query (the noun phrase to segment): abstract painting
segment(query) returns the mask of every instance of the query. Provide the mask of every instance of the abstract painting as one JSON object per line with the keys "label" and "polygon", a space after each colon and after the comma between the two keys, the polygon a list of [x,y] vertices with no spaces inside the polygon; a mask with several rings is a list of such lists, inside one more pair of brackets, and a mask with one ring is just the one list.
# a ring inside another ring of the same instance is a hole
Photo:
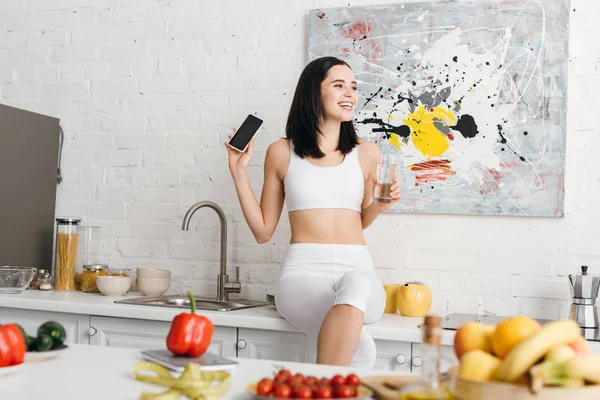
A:
{"label": "abstract painting", "polygon": [[566,132],[569,0],[465,0],[459,1],[415,2],[385,5],[320,9],[310,11],[309,61],[324,56],[336,56],[348,62],[358,80],[359,101],[354,123],[362,140],[378,142],[384,151],[398,151],[401,160],[397,169],[403,197],[389,211],[403,212],[506,215],[558,217],[564,215],[564,187]]}

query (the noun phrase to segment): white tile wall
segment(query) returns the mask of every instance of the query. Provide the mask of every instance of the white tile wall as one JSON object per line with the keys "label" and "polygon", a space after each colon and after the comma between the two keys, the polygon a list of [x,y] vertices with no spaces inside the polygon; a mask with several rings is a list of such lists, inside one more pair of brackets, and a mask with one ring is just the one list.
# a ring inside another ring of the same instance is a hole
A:
{"label": "white tile wall", "polygon": [[[382,3],[382,0],[300,0],[295,2],[268,0],[2,0],[0,4],[0,102],[59,117],[66,135],[63,163],[64,183],[59,187],[57,211],[59,215],[81,215],[87,223],[101,225],[104,235],[103,250],[112,265],[132,267],[145,266],[172,268],[180,289],[191,289],[199,294],[214,294],[219,255],[217,216],[210,209],[197,212],[187,233],[179,229],[185,210],[197,200],[212,200],[220,204],[228,216],[230,275],[240,265],[245,296],[260,298],[272,287],[290,234],[285,214],[271,243],[257,246],[243,219],[226,166],[226,153],[221,144],[233,127],[240,123],[248,112],[259,112],[265,119],[250,171],[252,186],[259,195],[262,178],[261,166],[268,143],[283,135],[286,115],[297,79],[306,62],[307,12],[310,8]],[[600,86],[599,2],[572,0],[571,13],[568,132],[565,218],[555,219],[405,214],[382,215],[366,232],[382,281],[393,282],[421,279],[434,290],[434,311],[444,313],[457,311],[508,314],[524,312],[537,317],[566,317],[569,297],[566,274],[576,271],[583,262],[600,273],[600,158],[598,152],[596,94]]]}

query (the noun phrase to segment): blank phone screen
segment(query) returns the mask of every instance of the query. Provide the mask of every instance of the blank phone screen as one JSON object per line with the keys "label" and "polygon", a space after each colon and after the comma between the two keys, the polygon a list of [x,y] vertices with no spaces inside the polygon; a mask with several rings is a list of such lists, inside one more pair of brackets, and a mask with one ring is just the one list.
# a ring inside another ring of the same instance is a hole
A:
{"label": "blank phone screen", "polygon": [[244,150],[263,122],[262,120],[252,115],[248,115],[248,116],[237,131],[229,142],[229,145],[236,148],[241,151]]}

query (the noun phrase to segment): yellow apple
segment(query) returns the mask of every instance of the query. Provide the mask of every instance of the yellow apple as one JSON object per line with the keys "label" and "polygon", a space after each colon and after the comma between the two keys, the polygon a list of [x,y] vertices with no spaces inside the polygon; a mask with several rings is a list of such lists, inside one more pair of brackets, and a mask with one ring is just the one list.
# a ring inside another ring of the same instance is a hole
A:
{"label": "yellow apple", "polygon": [[468,322],[459,327],[454,338],[454,348],[456,356],[460,360],[463,354],[471,350],[476,350],[476,349],[491,353],[492,350],[490,338],[495,329],[495,325],[488,325],[477,322]]}
{"label": "yellow apple", "polygon": [[486,381],[493,380],[497,370],[502,361],[498,358],[482,350],[472,350],[463,354],[459,366],[459,377],[464,379],[482,381]]}

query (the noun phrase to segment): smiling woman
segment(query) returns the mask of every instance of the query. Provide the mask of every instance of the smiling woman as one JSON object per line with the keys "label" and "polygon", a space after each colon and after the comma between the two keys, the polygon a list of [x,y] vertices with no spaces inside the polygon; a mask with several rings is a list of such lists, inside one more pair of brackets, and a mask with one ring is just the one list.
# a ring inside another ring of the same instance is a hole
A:
{"label": "smiling woman", "polygon": [[382,285],[375,273],[372,259],[362,232],[382,211],[392,206],[400,197],[398,182],[391,185],[391,203],[371,202],[380,150],[372,143],[363,142],[358,138],[353,123],[353,113],[358,102],[357,83],[351,68],[343,61],[333,57],[323,57],[308,64],[300,76],[292,103],[286,127],[286,138],[269,145],[265,161],[263,190],[259,205],[248,181],[246,169],[252,157],[253,143],[242,153],[229,149],[229,166],[245,218],[258,243],[265,243],[273,235],[286,201],[292,234],[289,248],[284,258],[276,287],[277,309],[284,318],[317,341],[317,363],[373,367],[376,351],[373,339],[363,328],[364,323],[376,322],[383,314],[385,295]]}

